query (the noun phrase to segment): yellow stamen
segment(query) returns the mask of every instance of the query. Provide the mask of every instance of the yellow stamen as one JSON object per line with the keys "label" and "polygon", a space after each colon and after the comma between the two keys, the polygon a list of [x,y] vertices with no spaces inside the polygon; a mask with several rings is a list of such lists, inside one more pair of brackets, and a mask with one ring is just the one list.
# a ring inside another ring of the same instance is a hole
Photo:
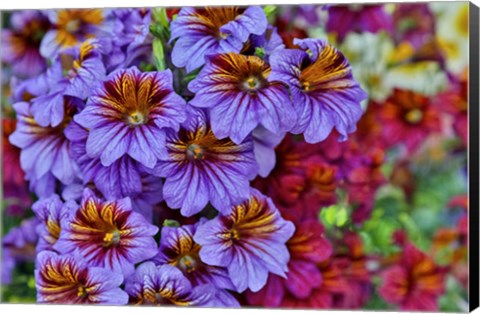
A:
{"label": "yellow stamen", "polygon": [[106,233],[103,239],[104,243],[104,246],[108,247],[112,245],[114,245],[114,246],[119,244],[121,239],[119,230],[117,229],[116,229],[111,232]]}
{"label": "yellow stamen", "polygon": [[189,145],[187,149],[187,157],[191,160],[203,160],[205,156],[204,155],[204,151],[201,146],[192,143],[192,144]]}
{"label": "yellow stamen", "polygon": [[72,33],[78,30],[80,26],[80,21],[78,20],[70,20],[65,26],[65,30],[70,33]]}
{"label": "yellow stamen", "polygon": [[86,290],[84,286],[79,286],[78,289],[77,296],[83,298],[84,298],[88,295]]}
{"label": "yellow stamen", "polygon": [[188,255],[184,255],[180,260],[180,265],[186,272],[190,273],[196,270],[195,266],[196,264],[195,259]]}
{"label": "yellow stamen", "polygon": [[128,118],[129,123],[133,125],[137,125],[144,124],[144,115],[139,112],[135,112],[131,114],[130,114]]}
{"label": "yellow stamen", "polygon": [[414,109],[409,111],[405,114],[405,119],[409,122],[413,124],[417,124],[418,123],[422,120],[423,116],[423,114],[421,110],[418,109]]}
{"label": "yellow stamen", "polygon": [[308,82],[303,82],[302,85],[301,84],[303,90],[308,92],[309,91],[311,90],[311,84]]}
{"label": "yellow stamen", "polygon": [[235,229],[231,229],[229,235],[230,239],[240,240],[240,236],[239,232]]}

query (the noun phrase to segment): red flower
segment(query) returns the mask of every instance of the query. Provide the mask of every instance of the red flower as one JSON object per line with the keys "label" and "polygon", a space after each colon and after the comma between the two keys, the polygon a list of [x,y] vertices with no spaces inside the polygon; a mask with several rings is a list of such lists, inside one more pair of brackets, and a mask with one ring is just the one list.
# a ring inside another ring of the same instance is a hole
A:
{"label": "red flower", "polygon": [[25,208],[29,207],[31,203],[27,184],[24,178],[24,172],[20,165],[20,149],[10,143],[8,137],[15,131],[16,125],[16,120],[5,118],[2,120],[3,134],[2,155],[3,159],[2,168],[2,172],[4,195],[4,199],[7,205],[6,210],[9,215],[21,215]]}
{"label": "red flower", "polygon": [[382,137],[385,144],[388,147],[401,143],[405,144],[409,152],[414,151],[425,139],[431,133],[440,131],[440,121],[438,112],[434,109],[429,98],[411,91],[395,89],[393,93],[381,107],[378,113],[380,122],[382,125]]}
{"label": "red flower", "polygon": [[454,81],[450,84],[450,88],[446,91],[437,95],[434,99],[435,104],[439,106],[444,111],[452,115],[452,125],[455,132],[466,146],[468,143],[468,76],[468,71],[462,77],[454,79]]}
{"label": "red flower", "polygon": [[371,277],[367,267],[368,258],[365,256],[364,251],[363,243],[359,235],[351,232],[345,234],[345,235],[343,240],[347,249],[347,253],[337,255],[334,259],[334,263],[342,272],[345,279],[348,283],[348,289],[342,294],[335,299],[335,308],[354,309],[360,308],[366,304],[370,298],[373,287],[370,278]]}
{"label": "red flower", "polygon": [[336,192],[337,182],[336,168],[325,161],[318,153],[318,147],[314,145],[299,141],[294,140],[292,136],[287,136],[276,149],[276,162],[275,167],[267,178],[259,178],[254,181],[253,185],[265,194],[271,197],[278,208],[287,219],[292,219],[317,218],[318,213],[323,206],[327,206],[336,202]]}
{"label": "red flower", "polygon": [[314,290],[319,288],[324,284],[325,276],[317,266],[317,263],[325,262],[332,255],[332,247],[328,240],[323,236],[323,227],[317,220],[303,220],[305,221],[295,223],[295,232],[293,236],[287,243],[287,247],[291,257],[288,266],[288,273],[285,279],[275,275],[270,275],[265,287],[256,293],[247,292],[246,297],[249,304],[254,305],[262,305],[268,307],[277,307],[289,300],[310,298]]}
{"label": "red flower", "polygon": [[322,274],[322,285],[318,288],[313,290],[311,294],[306,298],[300,299],[288,294],[282,302],[281,307],[284,308],[297,308],[301,309],[305,308],[320,309],[330,309],[334,307],[334,301],[337,296],[345,293],[349,289],[347,281],[342,277],[343,270],[329,260],[325,262],[321,263],[319,267]]}
{"label": "red flower", "polygon": [[382,274],[383,281],[378,293],[389,303],[398,305],[403,310],[428,311],[438,311],[438,297],[444,293],[444,276],[445,270],[435,264],[431,258],[411,244],[407,243],[398,263],[386,269]]}

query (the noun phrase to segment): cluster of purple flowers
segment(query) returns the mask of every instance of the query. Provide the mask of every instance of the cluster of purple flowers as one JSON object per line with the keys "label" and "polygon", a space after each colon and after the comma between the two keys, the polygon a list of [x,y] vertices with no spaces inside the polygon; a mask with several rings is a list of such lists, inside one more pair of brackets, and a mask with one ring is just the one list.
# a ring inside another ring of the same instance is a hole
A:
{"label": "cluster of purple flowers", "polygon": [[[362,113],[360,104],[367,96],[354,79],[347,59],[333,46],[321,39],[295,40],[295,49],[286,49],[275,28],[268,24],[266,15],[260,6],[246,7],[182,8],[176,16],[170,18],[167,10],[140,9],[27,11],[12,13],[12,29],[2,33],[3,61],[11,64],[13,92],[11,96],[18,123],[9,141],[21,150],[20,161],[31,191],[40,198],[33,205],[37,237],[35,275],[38,302],[53,303],[164,304],[205,306],[239,306],[234,294],[246,291],[257,292],[266,285],[269,275],[287,278],[290,255],[286,242],[295,234],[294,224],[284,219],[271,199],[250,186],[256,176],[267,177],[275,164],[275,147],[288,132],[303,136],[306,142],[317,143],[326,139],[335,129],[342,141],[355,130]],[[159,41],[166,67],[151,71],[159,52],[151,48]],[[176,217],[157,225],[159,215]]]}

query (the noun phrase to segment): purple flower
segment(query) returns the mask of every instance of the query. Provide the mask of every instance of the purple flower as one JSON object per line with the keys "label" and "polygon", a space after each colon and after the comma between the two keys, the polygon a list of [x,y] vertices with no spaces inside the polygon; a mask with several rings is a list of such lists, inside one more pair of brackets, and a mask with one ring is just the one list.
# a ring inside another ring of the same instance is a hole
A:
{"label": "purple flower", "polygon": [[141,73],[137,68],[134,67],[112,73],[102,87],[94,91],[84,110],[74,117],[75,121],[89,130],[86,149],[89,157],[100,158],[103,165],[108,166],[123,156],[128,155],[142,164],[149,168],[153,168],[158,159],[165,157],[165,129],[171,128],[177,130],[185,118],[185,101],[173,91],[171,71]]}
{"label": "purple flower", "polygon": [[182,127],[179,132],[169,132],[167,136],[167,143],[168,157],[159,161],[152,174],[166,178],[163,191],[165,201],[170,208],[180,208],[183,216],[189,217],[201,211],[210,202],[218,211],[229,212],[232,206],[240,203],[245,200],[249,190],[249,179],[253,179],[257,172],[257,167],[253,153],[253,143],[249,137],[242,144],[235,144],[229,139],[217,139],[208,124],[205,115],[200,111],[192,108],[189,112],[189,117]]}
{"label": "purple flower", "polygon": [[261,177],[266,178],[274,168],[276,163],[276,159],[275,148],[281,142],[285,136],[285,133],[281,134],[275,134],[260,126],[253,130],[252,134],[254,145],[254,151],[256,160],[259,167],[259,171],[258,172]]}
{"label": "purple flower", "polygon": [[33,261],[35,257],[35,246],[38,240],[38,236],[36,232],[36,227],[38,226],[39,222],[35,217],[23,220],[18,227],[15,227],[9,230],[8,233],[3,236],[3,248],[9,250],[9,254],[17,261]]}
{"label": "purple flower", "polygon": [[39,239],[37,246],[37,252],[45,250],[52,250],[60,235],[61,227],[61,222],[64,220],[69,220],[79,206],[73,201],[69,201],[64,204],[58,195],[55,194],[47,198],[40,199],[32,205],[32,209],[40,223],[38,225],[36,229]]}
{"label": "purple flower", "polygon": [[112,51],[106,55],[105,62],[109,71],[117,69],[124,68],[135,65],[140,58],[148,60],[151,56],[152,52],[152,41],[153,37],[150,33],[149,27],[151,22],[151,10],[144,8],[139,9],[134,8],[130,9],[116,9],[112,10],[112,15],[114,16],[116,24],[113,30],[112,45]]}
{"label": "purple flower", "polygon": [[[93,182],[95,186],[107,200],[113,200],[126,197],[130,197],[132,201],[132,205],[134,210],[143,214],[148,221],[152,221],[152,213],[153,205],[160,203],[163,199],[162,194],[162,190],[163,186],[161,178],[156,177],[149,174],[142,165],[128,156],[124,156],[117,160],[109,166],[103,166],[99,158],[90,158],[86,152],[86,144],[88,135],[88,131],[75,122],[73,122],[65,129],[65,135],[71,142],[71,151],[72,157],[78,165],[81,171],[83,182],[80,186],[87,186]],[[77,196],[81,198],[81,187]]]}
{"label": "purple flower", "polygon": [[56,179],[51,172],[48,172],[40,178],[36,178],[34,173],[26,174],[25,178],[29,183],[29,189],[39,197],[48,197],[54,194],[56,187],[56,183],[57,183]]}
{"label": "purple flower", "polygon": [[[62,71],[63,71],[61,62],[57,59],[47,70],[43,77],[39,78],[41,85],[34,95],[38,97],[31,98],[31,103],[30,110],[35,121],[39,125],[43,127],[51,126],[55,127],[62,123],[65,118],[65,107],[64,103],[65,101],[64,92],[68,85],[67,81],[63,79]],[[33,85],[38,82],[34,81],[29,83]]]}
{"label": "purple flower", "polygon": [[326,24],[326,28],[328,32],[335,33],[340,41],[344,39],[348,32],[354,31],[361,32],[370,32],[375,33],[384,30],[391,32],[393,24],[392,16],[386,12],[383,5],[332,5],[327,7],[328,13],[328,20]]}
{"label": "purple flower", "polygon": [[232,53],[207,56],[207,64],[193,81],[188,86],[191,91],[195,93],[195,97],[189,102],[192,106],[203,108],[209,108],[211,128],[216,137],[220,139],[230,137],[234,143],[240,144],[259,124],[275,134],[280,134],[289,131],[296,121],[296,114],[287,88],[282,82],[272,81],[269,77],[271,70],[267,63],[256,56],[248,56]]}
{"label": "purple flower", "polygon": [[45,70],[47,64],[45,59],[41,56],[39,51],[40,47],[40,42],[44,34],[48,31],[50,24],[47,17],[37,10],[24,10],[12,13],[10,19],[12,28],[2,30],[2,61],[9,64],[11,67],[13,74],[23,77],[33,77]]}
{"label": "purple flower", "polygon": [[89,267],[83,257],[78,252],[68,255],[59,255],[50,251],[43,251],[38,254],[36,263],[35,278],[37,293],[37,302],[42,303],[79,304],[104,304],[123,305],[128,303],[128,295],[118,287],[123,282],[123,278],[122,274],[98,267]]}
{"label": "purple flower", "polygon": [[60,9],[58,10],[51,10],[47,11],[48,16],[50,21],[53,26],[45,35],[41,41],[40,50],[41,55],[47,58],[55,58],[58,54],[66,49],[77,46],[86,40],[91,38],[108,37],[113,26],[107,19],[109,14],[107,10],[97,9]]}
{"label": "purple flower", "polygon": [[102,267],[121,272],[126,276],[133,273],[135,264],[151,258],[156,254],[157,246],[153,237],[158,231],[158,227],[149,224],[142,215],[133,211],[130,199],[126,198],[115,201],[108,201],[104,202],[94,196],[90,190],[85,189],[83,199],[80,206],[70,221],[62,221],[60,237],[54,246],[56,250],[64,254],[73,252],[77,248],[90,265]]}
{"label": "purple flower", "polygon": [[261,7],[257,6],[246,7],[248,8],[232,7],[182,8],[177,17],[171,24],[171,40],[179,39],[175,42],[172,53],[172,61],[175,66],[180,67],[186,66],[187,73],[195,70],[205,64],[205,56],[211,54],[234,52],[239,53],[251,34],[260,35],[264,33],[267,27],[267,19]]}
{"label": "purple flower", "polygon": [[207,264],[227,268],[231,279],[238,292],[242,292],[248,288],[252,291],[259,291],[266,283],[269,272],[285,277],[290,256],[285,243],[291,238],[295,230],[293,223],[283,219],[271,199],[252,189],[250,199],[240,205],[234,207],[232,213],[227,216],[221,215],[199,226],[194,236],[194,240],[201,245],[199,254],[202,261]]}
{"label": "purple flower", "polygon": [[129,294],[131,303],[152,305],[169,304],[180,306],[209,306],[214,294],[214,287],[210,285],[204,285],[193,287],[187,278],[185,278],[181,271],[175,267],[168,265],[157,266],[152,262],[145,262],[136,269],[135,274],[129,277],[125,285],[125,291]]}
{"label": "purple flower", "polygon": [[64,135],[64,129],[69,123],[76,110],[73,99],[68,98],[64,98],[64,108],[65,116],[61,123],[55,127],[48,126],[44,127],[38,125],[32,116],[29,104],[25,102],[21,102],[14,105],[17,115],[18,122],[16,130],[9,138],[10,142],[21,149],[20,161],[22,168],[25,172],[28,180],[40,181],[43,180],[49,181],[49,173],[66,185],[72,182],[78,174],[78,168],[70,154],[70,143]]}
{"label": "purple flower", "polygon": [[78,109],[83,109],[84,103],[79,99],[85,99],[91,95],[93,89],[101,84],[101,82],[105,79],[106,71],[101,58],[101,50],[103,49],[99,41],[95,40],[87,40],[78,47],[77,46],[66,49],[62,54],[53,60],[52,66],[48,69],[44,79],[46,82],[46,91],[37,97],[33,98],[31,109],[33,115],[38,124],[42,126],[57,126],[64,118],[64,112],[63,108],[64,96],[69,96],[78,98],[81,105],[78,105]]}
{"label": "purple flower", "polygon": [[295,39],[294,43],[304,50],[294,49],[287,49],[271,56],[270,60],[272,68],[270,80],[283,81],[289,85],[298,118],[297,125],[290,131],[296,134],[303,133],[306,141],[310,143],[316,143],[325,140],[335,126],[340,135],[340,140],[346,140],[347,134],[356,131],[356,125],[362,114],[360,102],[367,98],[367,94],[361,89],[357,81],[353,78],[351,68],[346,58],[335,47],[320,39],[305,39],[301,40]]}
{"label": "purple flower", "polygon": [[252,55],[254,54],[259,56],[264,60],[268,61],[271,54],[279,50],[286,49],[282,39],[278,33],[277,28],[269,25],[266,30],[262,35],[251,35],[249,40],[247,43],[247,48],[243,47],[242,54]]}
{"label": "purple flower", "polygon": [[192,239],[197,228],[196,225],[184,225],[179,227],[172,227],[166,226],[162,227],[159,250],[159,254],[152,260],[158,265],[167,264],[174,266],[181,270],[185,277],[189,279],[193,286],[197,286],[203,284],[211,284],[222,289],[235,289],[227,273],[227,269],[223,267],[211,266],[202,262],[198,254],[201,246]]}
{"label": "purple flower", "polygon": [[12,104],[23,101],[28,102],[34,98],[48,93],[49,89],[49,76],[53,73],[48,68],[47,70],[36,76],[25,80],[21,80],[16,77],[11,77],[10,81],[10,85],[11,95],[9,100]]}
{"label": "purple flower", "polygon": [[1,270],[2,274],[1,275],[0,284],[3,288],[4,287],[10,283],[12,279],[12,273],[15,267],[15,260],[12,255],[10,249],[7,248],[6,249],[4,245],[2,249],[1,260]]}
{"label": "purple flower", "polygon": [[101,58],[101,45],[99,41],[93,40],[87,40],[82,43],[79,48],[75,48],[69,49],[62,54],[64,67],[67,66],[68,72],[66,79],[68,81],[68,85],[63,94],[83,99],[85,99],[91,95],[93,89],[99,85],[105,78],[106,74],[106,70]]}

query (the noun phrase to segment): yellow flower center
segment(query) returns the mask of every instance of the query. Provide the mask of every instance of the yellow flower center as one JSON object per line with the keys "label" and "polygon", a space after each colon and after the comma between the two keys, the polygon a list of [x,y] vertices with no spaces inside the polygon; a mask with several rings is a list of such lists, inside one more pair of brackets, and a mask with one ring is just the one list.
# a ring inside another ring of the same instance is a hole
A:
{"label": "yellow flower center", "polygon": [[81,298],[84,298],[88,296],[88,294],[85,287],[82,285],[78,287],[78,289],[77,296]]}
{"label": "yellow flower center", "polygon": [[189,160],[203,160],[205,157],[204,150],[200,145],[192,143],[192,144],[189,145],[187,149],[187,156]]}
{"label": "yellow flower center", "polygon": [[311,84],[308,82],[302,82],[301,86],[302,90],[306,91],[307,92],[311,90]]}
{"label": "yellow flower center", "polygon": [[67,23],[65,26],[65,30],[70,33],[74,33],[75,32],[79,29],[80,25],[80,21],[78,20],[72,20],[68,22]]}
{"label": "yellow flower center", "polygon": [[128,122],[132,125],[139,125],[144,124],[145,120],[143,114],[137,111],[134,112],[130,114],[129,114],[128,118]]}
{"label": "yellow flower center", "polygon": [[250,76],[245,80],[243,82],[243,89],[250,93],[254,93],[259,89],[262,87],[262,79],[259,78],[254,76]]}
{"label": "yellow flower center", "polygon": [[235,229],[232,229],[228,235],[230,239],[239,240],[240,240],[240,236],[239,232]]}
{"label": "yellow flower center", "polygon": [[196,267],[196,262],[194,258],[193,258],[189,255],[185,255],[180,259],[179,263],[182,269],[186,271],[188,273],[195,271]]}
{"label": "yellow flower center", "polygon": [[405,114],[405,119],[409,122],[413,124],[417,124],[418,123],[422,120],[423,116],[423,114],[421,110],[417,109],[412,109]]}
{"label": "yellow flower center", "polygon": [[106,247],[119,245],[121,238],[120,233],[118,229],[116,229],[111,232],[106,233],[103,239],[105,248]]}

